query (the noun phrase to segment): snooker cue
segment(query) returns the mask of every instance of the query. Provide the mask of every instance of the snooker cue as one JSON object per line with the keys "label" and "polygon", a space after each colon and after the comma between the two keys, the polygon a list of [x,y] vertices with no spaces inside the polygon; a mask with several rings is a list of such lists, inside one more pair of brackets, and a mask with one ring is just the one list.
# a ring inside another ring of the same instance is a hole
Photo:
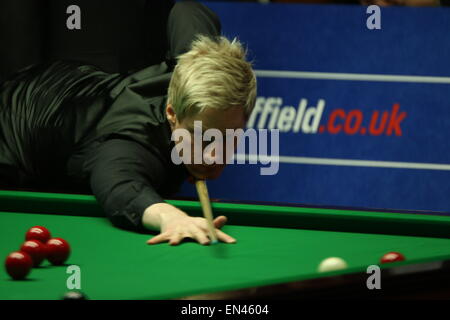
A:
{"label": "snooker cue", "polygon": [[216,231],[213,222],[213,218],[211,205],[206,184],[204,180],[196,180],[195,183],[204,216],[207,221],[207,223],[212,243],[213,244],[218,242],[217,237]]}

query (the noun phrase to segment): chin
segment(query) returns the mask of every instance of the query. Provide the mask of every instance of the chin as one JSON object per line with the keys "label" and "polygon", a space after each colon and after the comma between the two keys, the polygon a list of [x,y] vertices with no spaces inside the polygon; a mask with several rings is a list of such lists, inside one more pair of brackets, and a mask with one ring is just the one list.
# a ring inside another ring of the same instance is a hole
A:
{"label": "chin", "polygon": [[221,176],[222,171],[217,171],[219,172],[215,172],[211,174],[208,174],[206,178],[206,179],[211,180],[216,179]]}
{"label": "chin", "polygon": [[193,176],[197,179],[204,180],[210,180],[217,179],[221,174],[223,170],[209,171],[211,172],[205,171],[201,171],[189,170]]}

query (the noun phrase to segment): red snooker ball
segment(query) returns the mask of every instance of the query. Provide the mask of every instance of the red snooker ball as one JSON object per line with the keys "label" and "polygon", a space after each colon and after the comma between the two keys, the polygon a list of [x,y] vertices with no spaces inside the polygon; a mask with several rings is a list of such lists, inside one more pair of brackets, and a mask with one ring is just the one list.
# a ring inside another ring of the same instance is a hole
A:
{"label": "red snooker ball", "polygon": [[56,265],[60,265],[64,263],[66,261],[70,254],[70,247],[67,241],[61,238],[53,238],[46,242],[47,256],[47,258],[51,264]]}
{"label": "red snooker ball", "polygon": [[35,267],[39,266],[46,257],[46,245],[41,242],[42,241],[36,240],[28,240],[21,246],[20,251],[25,252],[29,254],[33,261],[33,266]]}
{"label": "red snooker ball", "polygon": [[387,252],[381,259],[381,263],[387,263],[403,261],[405,260],[405,258],[401,253],[397,252]]}
{"label": "red snooker ball", "polygon": [[38,240],[42,242],[44,245],[51,237],[51,235],[48,229],[42,226],[34,226],[27,231],[25,237],[26,240]]}
{"label": "red snooker ball", "polygon": [[29,254],[25,252],[16,251],[8,255],[5,262],[6,271],[14,280],[18,280],[23,279],[27,276],[31,269],[33,265],[33,261]]}

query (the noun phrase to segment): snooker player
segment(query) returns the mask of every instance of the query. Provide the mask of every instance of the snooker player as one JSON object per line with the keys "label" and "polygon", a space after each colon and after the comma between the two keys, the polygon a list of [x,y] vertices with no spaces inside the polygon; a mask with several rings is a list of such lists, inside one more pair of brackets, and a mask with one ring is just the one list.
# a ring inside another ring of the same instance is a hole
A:
{"label": "snooker player", "polygon": [[[177,58],[171,67],[170,60],[127,74],[106,72],[87,63],[68,61],[55,61],[33,65],[18,72],[1,83],[0,92],[0,184],[7,187],[26,187],[44,191],[55,190],[93,193],[111,222],[118,227],[140,232],[151,230],[161,232],[147,243],[152,244],[167,242],[175,246],[185,238],[191,238],[202,244],[209,244],[207,224],[205,218],[191,217],[181,210],[163,201],[163,198],[175,193],[187,178],[208,179],[217,178],[225,167],[221,164],[175,164],[170,156],[175,144],[170,137],[177,128],[192,131],[194,121],[202,121],[203,126],[221,130],[243,128],[253,108],[256,94],[256,80],[250,63],[246,61],[244,49],[238,40],[230,41],[220,35],[220,25],[216,15],[199,3],[182,2],[175,5],[168,20],[168,38],[172,52]],[[226,222],[226,217],[220,216],[214,220],[218,240],[232,244],[235,239],[219,230]],[[177,19],[175,9],[182,12],[183,20]]]}

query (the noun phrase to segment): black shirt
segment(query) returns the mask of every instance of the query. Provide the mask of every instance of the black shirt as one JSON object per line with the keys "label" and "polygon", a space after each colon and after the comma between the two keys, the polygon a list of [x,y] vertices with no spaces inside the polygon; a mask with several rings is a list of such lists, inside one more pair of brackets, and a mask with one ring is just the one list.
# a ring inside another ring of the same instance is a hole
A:
{"label": "black shirt", "polygon": [[[175,192],[188,175],[184,165],[174,165],[170,157],[173,144],[170,139],[171,133],[164,111],[167,91],[176,56],[189,50],[190,44],[197,34],[216,36],[220,34],[220,22],[217,16],[205,6],[193,1],[178,2],[172,8],[172,2],[145,0],[129,2],[134,6],[125,16],[138,19],[133,28],[114,33],[121,44],[126,39],[126,45],[119,45],[127,55],[115,55],[116,49],[106,44],[95,45],[102,36],[95,28],[87,28],[93,35],[92,47],[84,47],[87,36],[75,35],[71,41],[57,41],[58,48],[53,48],[51,58],[74,59],[83,62],[52,61],[27,68],[0,84],[0,185],[26,187],[44,191],[85,192],[93,193],[114,225],[131,230],[143,230],[142,217],[145,209],[152,204],[162,202],[164,197]],[[144,27],[151,15],[136,15],[141,11],[162,16],[151,29],[150,33],[160,35],[146,40],[139,35],[140,48],[146,57],[142,61],[135,57],[127,58],[136,48],[128,45],[130,35],[148,34]],[[147,55],[148,40],[152,43],[150,47],[158,47],[153,41],[163,43],[155,56],[161,59],[160,52],[167,50],[165,62],[149,65],[151,59]],[[105,9],[104,14],[108,16],[122,11],[119,5],[111,12]],[[106,55],[98,61],[96,54],[100,49]],[[149,66],[137,71],[129,70],[143,64]],[[129,6],[128,1],[118,0],[113,3]],[[119,71],[127,70],[127,74],[111,73],[111,69]],[[159,26],[167,19],[167,28]],[[89,13],[93,9],[85,8],[82,12]],[[106,42],[111,45],[113,37]],[[109,64],[112,60],[121,62]],[[87,4],[91,1],[78,1]],[[127,22],[121,26],[127,28]]]}
{"label": "black shirt", "polygon": [[172,148],[171,131],[165,115],[166,93],[171,74],[165,63],[151,66],[129,76],[105,73],[91,66],[65,62],[58,62],[47,65],[35,66],[22,72],[16,77],[2,84],[0,99],[0,136],[4,138],[0,145],[3,151],[0,155],[0,163],[14,165],[19,168],[23,179],[21,184],[35,187],[43,190],[61,188],[65,190],[92,191],[115,226],[137,230],[142,229],[141,221],[144,210],[153,203],[162,202],[164,197],[177,191],[187,174],[183,165],[174,165],[170,158]]}

